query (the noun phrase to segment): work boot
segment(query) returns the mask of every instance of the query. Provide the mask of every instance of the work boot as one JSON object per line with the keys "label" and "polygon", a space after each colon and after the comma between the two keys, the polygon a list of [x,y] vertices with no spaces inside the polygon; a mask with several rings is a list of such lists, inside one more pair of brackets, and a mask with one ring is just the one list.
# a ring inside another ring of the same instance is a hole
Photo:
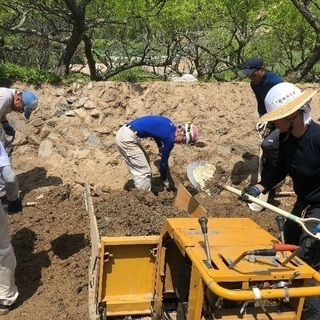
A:
{"label": "work boot", "polygon": [[8,203],[7,196],[5,193],[2,197],[0,194],[0,201],[2,205],[7,205]]}
{"label": "work boot", "polygon": [[10,306],[6,305],[0,304],[0,315],[4,315],[8,314],[10,310]]}

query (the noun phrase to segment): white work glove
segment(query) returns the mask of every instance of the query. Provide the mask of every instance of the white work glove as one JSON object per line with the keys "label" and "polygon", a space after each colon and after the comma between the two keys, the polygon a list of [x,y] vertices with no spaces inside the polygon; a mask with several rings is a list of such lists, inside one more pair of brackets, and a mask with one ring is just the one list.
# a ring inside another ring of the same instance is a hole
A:
{"label": "white work glove", "polygon": [[169,189],[170,187],[170,183],[168,179],[167,179],[163,181],[163,184],[165,188]]}
{"label": "white work glove", "polygon": [[268,122],[260,122],[256,123],[256,130],[258,131],[260,138],[260,140],[263,140],[266,135],[267,127]]}
{"label": "white work glove", "polygon": [[257,123],[256,124],[256,129],[257,131],[261,131],[265,130],[268,122],[259,122]]}

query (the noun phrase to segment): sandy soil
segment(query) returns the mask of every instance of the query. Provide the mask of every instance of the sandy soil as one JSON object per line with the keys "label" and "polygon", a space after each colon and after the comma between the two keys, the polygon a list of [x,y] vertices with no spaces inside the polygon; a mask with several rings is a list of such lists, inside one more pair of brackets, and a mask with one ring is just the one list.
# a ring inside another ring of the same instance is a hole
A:
{"label": "sandy soil", "polygon": [[[32,320],[63,319],[88,319],[88,268],[90,256],[90,241],[89,220],[83,196],[85,182],[89,182],[92,192],[94,205],[102,235],[144,235],[157,234],[166,217],[186,216],[185,212],[174,208],[176,190],[166,191],[161,188],[159,181],[157,148],[152,140],[144,139],[143,143],[152,158],[154,178],[154,193],[147,193],[133,189],[132,177],[115,146],[115,135],[118,128],[132,118],[147,114],[164,114],[180,125],[191,119],[199,128],[201,134],[196,146],[176,145],[170,159],[170,174],[177,188],[180,182],[203,206],[211,217],[250,217],[278,237],[275,213],[268,210],[257,213],[253,212],[234,194],[224,190],[210,196],[195,189],[187,179],[187,165],[193,161],[205,160],[223,167],[229,178],[224,183],[239,189],[257,180],[259,137],[254,128],[257,120],[256,103],[248,83],[207,84],[193,83],[164,83],[138,84],[102,82],[98,83],[78,83],[57,87],[48,86],[28,88],[37,91],[40,98],[40,105],[27,122],[20,114],[9,114],[10,121],[17,131],[13,156],[13,165],[19,180],[23,202],[37,202],[36,206],[24,208],[23,213],[8,216],[13,244],[17,258],[16,281],[20,294],[14,309],[2,319],[28,319]],[[294,196],[271,198],[271,203],[290,211]],[[319,93],[312,102],[314,119],[319,119]],[[288,178],[280,191],[291,191],[291,184]],[[315,83],[301,87],[320,88]],[[15,86],[20,89],[26,87],[20,83]]]}

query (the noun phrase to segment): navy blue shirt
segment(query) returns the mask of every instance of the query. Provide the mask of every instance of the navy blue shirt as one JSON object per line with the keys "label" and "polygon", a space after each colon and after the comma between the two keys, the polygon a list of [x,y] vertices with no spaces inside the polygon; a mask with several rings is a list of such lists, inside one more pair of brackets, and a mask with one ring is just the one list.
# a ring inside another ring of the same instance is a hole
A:
{"label": "navy blue shirt", "polygon": [[275,167],[266,178],[259,183],[266,188],[265,192],[271,190],[274,186],[285,178],[289,174],[293,182],[293,188],[300,201],[311,204],[320,204],[320,125],[312,121],[303,136],[299,138],[295,138],[291,133],[286,141],[283,141],[288,133],[280,133],[279,139],[280,141],[279,152],[279,156]]}
{"label": "navy blue shirt", "polygon": [[171,150],[173,149],[175,141],[175,135],[176,127],[169,118],[162,116],[156,115],[158,116],[144,116],[131,121],[129,124],[137,131],[139,137],[142,138],[149,137],[154,139],[158,147],[162,147],[162,152],[159,169],[162,180],[166,180],[167,176],[168,166],[168,162]]}
{"label": "navy blue shirt", "polygon": [[259,84],[257,84],[251,81],[250,85],[256,97],[258,104],[257,108],[260,117],[266,113],[266,110],[264,100],[268,92],[273,86],[282,82],[284,82],[283,81],[279,75],[266,71],[265,70],[262,80]]}

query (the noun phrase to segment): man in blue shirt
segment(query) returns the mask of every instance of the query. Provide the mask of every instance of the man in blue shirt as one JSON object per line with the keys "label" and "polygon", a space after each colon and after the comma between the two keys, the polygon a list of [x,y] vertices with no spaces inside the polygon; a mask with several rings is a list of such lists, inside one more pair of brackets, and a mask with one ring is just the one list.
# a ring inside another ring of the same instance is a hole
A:
{"label": "man in blue shirt", "polygon": [[154,139],[161,155],[159,170],[164,186],[169,187],[168,175],[168,160],[175,143],[183,143],[192,144],[197,141],[199,132],[196,126],[188,122],[183,126],[177,126],[167,117],[156,115],[150,115],[141,117],[131,121],[120,128],[116,135],[116,144],[121,155],[127,164],[133,176],[135,187],[141,189],[151,190],[151,180],[152,174],[148,156],[140,142],[140,139],[149,137]]}
{"label": "man in blue shirt", "polygon": [[[5,148],[8,155],[10,157],[13,147],[12,143],[15,137],[15,130],[9,123],[7,117],[8,113],[14,112],[23,113],[25,118],[28,119],[30,118],[32,112],[37,108],[38,104],[38,98],[36,94],[30,91],[24,91],[20,92],[16,89],[0,87],[0,120],[2,127],[0,125],[0,140]],[[0,197],[3,197],[5,194],[5,185],[3,180],[0,176]]]}

